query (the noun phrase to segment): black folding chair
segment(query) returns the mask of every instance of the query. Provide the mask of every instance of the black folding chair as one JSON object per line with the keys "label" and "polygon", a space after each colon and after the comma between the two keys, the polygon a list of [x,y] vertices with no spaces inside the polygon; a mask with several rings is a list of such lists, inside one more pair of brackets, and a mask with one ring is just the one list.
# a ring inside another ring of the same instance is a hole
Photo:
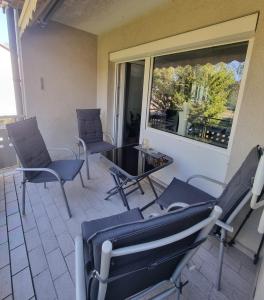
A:
{"label": "black folding chair", "polygon": [[[26,182],[37,183],[44,183],[45,187],[47,182],[59,181],[59,183],[69,216],[71,218],[71,213],[64,188],[65,181],[71,181],[79,174],[83,188],[84,185],[81,173],[81,168],[84,162],[85,161],[77,159],[67,160],[51,160],[49,153],[38,127],[36,117],[6,125],[9,137],[16,151],[18,157],[22,166],[23,167],[16,169],[23,172],[22,191],[22,213],[25,214],[25,194]],[[63,150],[70,151],[72,156],[74,152],[66,148],[54,148],[50,150]]]}
{"label": "black folding chair", "polygon": [[[103,133],[101,120],[100,117],[100,109],[76,109],[77,114],[79,137],[77,138],[79,142],[78,144],[79,148],[79,157],[80,155],[80,147],[82,147],[85,155],[85,160],[87,176],[87,179],[90,179],[89,166],[88,155],[98,153],[105,151],[111,150],[115,147],[113,144],[113,139],[109,134]],[[109,143],[104,140],[104,136],[106,136],[112,141]]]}
{"label": "black folding chair", "polygon": [[[220,285],[224,252],[224,247],[226,243],[226,238],[227,232],[233,232],[233,228],[231,224],[235,218],[246,204],[250,202],[252,193],[251,191],[253,184],[254,178],[261,156],[263,152],[261,147],[257,146],[251,150],[239,169],[238,170],[227,185],[215,180],[202,175],[197,175],[191,176],[185,183],[175,177],[158,199],[151,202],[140,210],[144,210],[154,203],[159,204],[162,209],[167,209],[167,211],[181,207],[191,206],[201,202],[205,202],[215,204],[222,208],[223,212],[220,219],[217,223],[218,226],[214,232],[220,237],[219,269],[217,279],[217,288],[220,289]],[[215,198],[205,192],[190,184],[190,182],[195,179],[205,180],[219,185],[225,188],[219,198]]]}
{"label": "black folding chair", "polygon": [[[204,202],[195,206],[182,209],[144,220],[139,209],[134,209],[120,214],[105,218],[82,223],[82,237],[75,238],[76,272],[76,300],[90,299],[107,300],[126,299],[135,295],[143,299],[152,290],[159,289],[159,299],[166,299],[171,295],[175,295],[178,300],[184,284],[181,279],[181,272],[198,248],[206,239],[221,213],[220,208]],[[159,285],[165,281],[171,282],[169,288],[161,292]]]}

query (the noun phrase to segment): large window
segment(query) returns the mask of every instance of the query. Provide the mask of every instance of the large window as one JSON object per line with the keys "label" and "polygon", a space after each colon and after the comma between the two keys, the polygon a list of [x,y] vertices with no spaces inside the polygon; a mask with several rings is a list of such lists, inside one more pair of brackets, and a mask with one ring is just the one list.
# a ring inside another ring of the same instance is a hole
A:
{"label": "large window", "polygon": [[149,126],[156,129],[187,137],[193,139],[225,148],[227,148],[239,91],[241,80],[243,74],[248,42],[239,42],[241,43],[230,44],[157,57],[154,59],[150,105],[149,110]]}

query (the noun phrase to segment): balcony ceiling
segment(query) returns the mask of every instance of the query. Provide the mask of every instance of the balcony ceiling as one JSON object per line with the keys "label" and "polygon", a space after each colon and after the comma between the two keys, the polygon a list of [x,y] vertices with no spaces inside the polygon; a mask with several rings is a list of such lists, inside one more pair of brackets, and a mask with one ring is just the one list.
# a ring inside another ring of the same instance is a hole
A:
{"label": "balcony ceiling", "polygon": [[63,4],[56,12],[52,19],[63,24],[98,35],[123,25],[135,19],[162,5],[169,2],[170,0],[128,0],[65,0]]}

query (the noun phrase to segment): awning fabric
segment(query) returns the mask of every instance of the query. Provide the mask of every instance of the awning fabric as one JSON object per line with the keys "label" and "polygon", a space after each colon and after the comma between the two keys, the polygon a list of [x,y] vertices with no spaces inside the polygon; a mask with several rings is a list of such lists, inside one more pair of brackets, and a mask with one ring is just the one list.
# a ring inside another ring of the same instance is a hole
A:
{"label": "awning fabric", "polygon": [[193,66],[198,65],[204,65],[208,63],[212,64],[216,64],[222,62],[227,64],[233,61],[244,62],[247,53],[248,41],[212,47],[194,50],[182,52],[166,55],[159,56],[155,58],[154,63],[154,67],[161,68],[184,66],[189,65]]}
{"label": "awning fabric", "polygon": [[30,21],[33,17],[33,13],[35,12],[38,0],[25,0],[20,17],[18,23],[18,24],[20,31],[20,36],[22,35],[28,25]]}

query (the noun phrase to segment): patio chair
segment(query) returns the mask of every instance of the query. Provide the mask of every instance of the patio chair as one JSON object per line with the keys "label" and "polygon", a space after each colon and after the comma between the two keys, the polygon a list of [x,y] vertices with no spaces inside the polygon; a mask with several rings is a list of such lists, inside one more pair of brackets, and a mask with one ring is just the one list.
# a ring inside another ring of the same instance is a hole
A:
{"label": "patio chair", "polygon": [[[38,127],[36,118],[34,117],[14,123],[6,125],[9,137],[15,149],[22,167],[16,170],[23,172],[22,191],[22,213],[25,214],[25,190],[27,182],[36,183],[44,183],[45,188],[47,182],[59,181],[58,182],[60,186],[69,216],[71,218],[71,213],[64,188],[64,184],[68,181],[72,181],[79,173],[83,188],[84,185],[81,173],[81,168],[84,162],[85,161],[77,159],[65,160],[54,160],[52,161],[49,153]],[[49,150],[62,150],[69,151],[73,154],[72,150],[65,148],[53,148]]]}
{"label": "patio chair", "polygon": [[177,295],[176,299],[179,299],[181,291],[187,282],[183,283],[181,279],[181,273],[197,249],[206,239],[210,231],[221,214],[220,208],[207,203],[203,203],[159,216],[144,219],[138,208],[117,215],[82,223],[82,237],[78,236],[75,241],[76,283],[76,300],[95,299],[104,300],[126,299],[136,294],[138,299],[145,299],[144,296],[166,282],[170,283],[169,288],[161,293],[162,289],[159,289],[159,299],[166,299],[170,295]]}
{"label": "patio chair", "polygon": [[[255,174],[263,152],[261,146],[255,146],[249,153],[239,169],[238,170],[227,185],[218,181],[202,175],[196,175],[192,176],[185,182],[175,178],[172,181],[162,194],[155,200],[145,206],[140,210],[144,210],[156,202],[162,208],[168,211],[182,207],[190,206],[204,201],[215,204],[222,208],[223,212],[219,221],[217,221],[217,226],[213,232],[220,237],[219,262],[219,268],[217,278],[217,288],[220,289],[222,267],[224,252],[224,248],[226,241],[227,232],[233,232],[233,228],[231,224],[235,218],[246,204],[250,201],[252,193],[252,188]],[[222,186],[224,189],[220,197],[216,198],[190,184],[190,182],[195,179],[199,179],[206,180],[215,184]]]}
{"label": "patio chair", "polygon": [[[103,133],[102,129],[102,125],[100,117],[100,109],[77,109],[76,112],[77,112],[78,126],[79,137],[77,137],[78,141],[79,141],[78,145],[79,149],[79,157],[80,155],[80,147],[82,147],[85,155],[85,160],[87,176],[88,181],[90,179],[89,166],[88,155],[98,153],[105,151],[111,150],[115,147],[113,144],[113,139],[109,134]],[[111,143],[106,142],[103,138],[105,134],[111,141]]]}

